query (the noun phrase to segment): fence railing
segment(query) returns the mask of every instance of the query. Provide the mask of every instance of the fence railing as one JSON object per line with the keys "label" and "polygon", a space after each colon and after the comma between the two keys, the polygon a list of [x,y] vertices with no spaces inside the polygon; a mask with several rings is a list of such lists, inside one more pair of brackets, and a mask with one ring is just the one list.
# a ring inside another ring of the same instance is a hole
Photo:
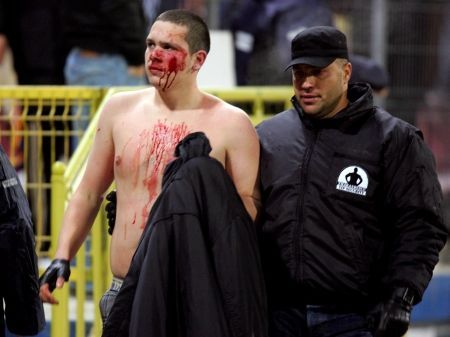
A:
{"label": "fence railing", "polygon": [[[0,142],[7,152],[21,179],[32,209],[36,235],[38,257],[46,256],[50,242],[50,199],[51,189],[50,185],[51,165],[56,161],[68,162],[72,152],[70,139],[82,138],[83,132],[73,130],[72,125],[73,121],[84,118],[89,119],[93,116],[106,90],[99,88],[71,87],[66,86],[0,86]],[[89,112],[86,116],[81,114],[82,110]]]}

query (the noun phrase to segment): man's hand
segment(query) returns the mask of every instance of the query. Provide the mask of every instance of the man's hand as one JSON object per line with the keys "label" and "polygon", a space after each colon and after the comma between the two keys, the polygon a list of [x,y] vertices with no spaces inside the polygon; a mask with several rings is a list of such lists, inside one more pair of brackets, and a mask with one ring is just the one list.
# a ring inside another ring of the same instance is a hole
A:
{"label": "man's hand", "polygon": [[40,297],[43,302],[54,304],[58,304],[58,301],[53,297],[52,293],[55,288],[63,288],[64,282],[69,280],[70,272],[70,261],[63,259],[54,259],[49,266],[41,276],[39,280],[40,288]]}
{"label": "man's hand", "polygon": [[410,317],[414,298],[409,288],[400,288],[395,290],[389,299],[377,306],[375,313],[375,318],[378,322],[374,337],[400,337],[404,335],[408,329],[410,321]]}
{"label": "man's hand", "polygon": [[108,226],[108,232],[111,236],[112,234],[115,226],[116,214],[117,201],[116,196],[116,191],[114,190],[107,194],[106,199],[108,202],[105,207],[105,210],[107,214]]}

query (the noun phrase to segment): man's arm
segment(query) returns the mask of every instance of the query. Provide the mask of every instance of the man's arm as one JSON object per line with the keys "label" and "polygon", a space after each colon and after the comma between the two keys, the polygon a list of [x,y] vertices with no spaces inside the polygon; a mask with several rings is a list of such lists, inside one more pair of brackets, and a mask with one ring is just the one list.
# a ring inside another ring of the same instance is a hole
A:
{"label": "man's arm", "polygon": [[112,125],[113,103],[107,103],[104,109],[101,113],[93,145],[87,163],[85,172],[76,191],[70,200],[64,215],[55,255],[55,261],[59,263],[52,263],[41,277],[40,298],[45,302],[58,303],[51,293],[53,286],[61,288],[68,279],[68,274],[70,274],[68,262],[73,258],[87,236],[95,218],[103,198],[103,194],[110,185],[113,179],[114,147],[112,136]]}
{"label": "man's arm", "polygon": [[8,46],[8,41],[5,35],[0,32],[0,66],[3,62],[3,60],[5,56],[6,50]]}
{"label": "man's arm", "polygon": [[8,23],[7,23],[6,19],[7,15],[12,15],[11,11],[7,7],[6,0],[0,0],[0,65],[2,64],[6,49],[8,45],[8,41],[6,32]]}
{"label": "man's arm", "polygon": [[434,165],[434,158],[418,131],[397,129],[395,136],[396,141],[393,145],[386,147],[383,182],[386,187],[386,194],[383,200],[387,206],[382,214],[388,215],[382,219],[386,222],[386,245],[389,261],[380,285],[381,295],[380,301],[369,317],[370,324],[376,329],[374,337],[401,337],[407,331],[413,306],[420,302],[432,276],[433,270],[439,259],[439,253],[447,240],[447,230],[443,221],[442,204],[442,196]]}
{"label": "man's arm", "polygon": [[230,123],[229,128],[226,128],[227,136],[226,170],[231,177],[240,196],[243,202],[245,207],[253,220],[255,222],[261,206],[259,184],[258,178],[260,149],[259,140],[256,131],[247,115],[243,112],[234,115]]}
{"label": "man's arm", "polygon": [[444,221],[442,205],[442,194],[435,167],[435,161],[432,153],[418,132],[409,131],[402,134],[398,131],[396,136],[400,141],[386,150],[384,182],[386,190],[385,202],[389,210],[389,234],[393,243],[390,247],[390,254],[386,274],[383,280],[383,288],[389,291],[397,287],[407,287],[414,291],[415,296],[414,304],[420,302],[423,294],[432,276],[434,268],[439,260],[439,253],[446,243],[448,231]]}

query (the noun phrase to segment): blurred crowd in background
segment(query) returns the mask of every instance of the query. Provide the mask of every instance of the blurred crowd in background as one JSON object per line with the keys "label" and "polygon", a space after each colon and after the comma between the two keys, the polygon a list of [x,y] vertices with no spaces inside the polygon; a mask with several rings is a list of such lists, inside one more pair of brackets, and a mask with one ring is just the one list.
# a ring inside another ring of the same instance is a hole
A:
{"label": "blurred crowd in background", "polygon": [[[0,64],[2,64],[8,48],[12,51],[18,84],[139,85],[146,82],[143,67],[144,60],[145,38],[150,22],[161,12],[171,8],[186,8],[202,16],[213,30],[225,30],[232,33],[234,45],[234,66],[237,85],[290,85],[290,74],[283,69],[289,54],[290,39],[303,28],[314,25],[334,25],[344,31],[349,39],[359,77],[366,74],[377,88],[389,88],[389,98],[385,103],[388,109],[410,121],[414,121],[416,112],[422,110],[419,106],[441,104],[438,100],[445,100],[448,92],[450,73],[449,59],[450,19],[450,3],[446,0],[373,0],[363,3],[356,0],[333,1],[329,0],[97,0],[20,0],[14,1],[0,0]],[[7,84],[2,77],[0,83]]]}
{"label": "blurred crowd in background", "polygon": [[[87,85],[106,86],[141,85],[146,84],[144,65],[145,38],[150,22],[161,12],[171,8],[183,8],[191,10],[203,17],[212,30],[228,31],[232,36],[233,64],[237,86],[254,85],[290,85],[290,73],[284,71],[290,52],[290,41],[294,35],[306,27],[316,25],[333,25],[345,32],[349,38],[355,81],[368,81],[379,95],[378,102],[395,115],[419,126],[436,157],[442,187],[450,210],[450,65],[450,2],[446,0],[372,0],[367,2],[356,0],[163,0],[0,0],[0,84],[41,85]],[[17,169],[21,166],[20,152],[2,138],[2,144],[12,156]],[[5,75],[9,63],[14,72]]]}

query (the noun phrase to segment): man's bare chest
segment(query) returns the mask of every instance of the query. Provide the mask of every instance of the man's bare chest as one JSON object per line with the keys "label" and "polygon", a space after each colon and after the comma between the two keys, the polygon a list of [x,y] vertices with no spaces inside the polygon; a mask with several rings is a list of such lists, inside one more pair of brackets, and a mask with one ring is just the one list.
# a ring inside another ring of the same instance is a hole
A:
{"label": "man's bare chest", "polygon": [[135,125],[133,130],[123,133],[120,137],[116,137],[115,142],[115,165],[116,171],[121,171],[125,174],[143,173],[146,175],[154,175],[160,173],[167,163],[173,159],[175,149],[177,145],[190,131],[188,126],[185,122],[178,123],[163,121],[157,121],[150,125]]}

